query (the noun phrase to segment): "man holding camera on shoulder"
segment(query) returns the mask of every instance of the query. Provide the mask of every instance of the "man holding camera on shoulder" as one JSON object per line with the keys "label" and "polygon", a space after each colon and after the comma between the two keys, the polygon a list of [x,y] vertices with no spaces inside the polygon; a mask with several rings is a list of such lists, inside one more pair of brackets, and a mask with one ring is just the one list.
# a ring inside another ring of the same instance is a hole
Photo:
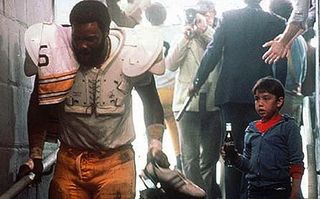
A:
{"label": "man holding camera on shoulder", "polygon": [[[215,81],[213,81],[216,74],[212,73],[197,96],[193,96],[191,101],[187,107],[183,117],[177,122],[178,126],[179,135],[182,158],[182,168],[186,177],[205,190],[206,190],[208,199],[221,198],[220,188],[215,181],[216,169],[216,164],[219,158],[219,150],[221,135],[220,116],[218,108],[214,106]],[[191,85],[207,45],[211,41],[214,30],[214,24],[216,11],[213,3],[208,0],[200,0],[194,8],[187,9],[185,12],[186,16],[186,23],[183,36],[171,50],[166,58],[166,68],[172,71],[179,70],[175,80],[173,103],[173,111],[176,117],[183,106],[185,100],[188,96],[188,87]]]}

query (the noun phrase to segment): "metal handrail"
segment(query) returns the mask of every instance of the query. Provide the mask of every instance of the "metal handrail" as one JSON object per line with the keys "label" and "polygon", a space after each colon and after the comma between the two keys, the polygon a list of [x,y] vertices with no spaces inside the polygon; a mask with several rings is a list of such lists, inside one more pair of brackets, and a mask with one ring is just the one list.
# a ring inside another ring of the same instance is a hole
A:
{"label": "metal handrail", "polygon": [[310,109],[311,111],[310,101],[310,97],[305,97],[303,100],[303,122],[305,131],[306,142],[307,156],[307,160],[308,180],[308,198],[317,198],[317,180],[316,167],[315,146],[314,132],[312,128],[312,119]]}
{"label": "metal handrail", "polygon": [[[27,186],[31,184],[35,177],[35,173],[31,172],[29,174],[23,177],[18,181],[11,186],[5,193],[0,196],[0,199],[11,199],[15,198],[18,194],[22,192]],[[57,157],[57,153],[59,149],[58,147],[54,152],[51,153],[44,159],[42,163],[43,163],[44,172],[48,171],[51,167],[56,161]]]}

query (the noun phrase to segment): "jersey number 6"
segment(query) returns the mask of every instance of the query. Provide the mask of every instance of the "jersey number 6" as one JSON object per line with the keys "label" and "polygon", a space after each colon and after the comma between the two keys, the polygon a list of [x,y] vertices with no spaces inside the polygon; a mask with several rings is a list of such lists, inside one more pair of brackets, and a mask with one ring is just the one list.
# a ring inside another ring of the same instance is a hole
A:
{"label": "jersey number 6", "polygon": [[44,49],[48,48],[48,46],[46,45],[41,45],[39,51],[38,65],[39,67],[48,66],[49,64],[49,57],[45,54],[41,54],[41,50]]}

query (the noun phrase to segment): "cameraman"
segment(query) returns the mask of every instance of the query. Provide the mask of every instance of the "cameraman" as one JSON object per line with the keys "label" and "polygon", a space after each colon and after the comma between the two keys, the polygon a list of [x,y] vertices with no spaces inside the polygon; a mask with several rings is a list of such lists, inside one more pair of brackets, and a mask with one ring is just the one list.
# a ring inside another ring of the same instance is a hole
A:
{"label": "cameraman", "polygon": [[[214,106],[215,78],[218,72],[213,72],[208,79],[197,96],[194,96],[191,102],[187,108],[181,120],[177,122],[178,126],[181,153],[182,155],[182,168],[187,178],[205,190],[208,196],[206,199],[221,198],[220,189],[215,180],[216,172],[216,164],[219,158],[219,152],[221,135],[220,116],[218,108]],[[216,14],[214,5],[211,1],[205,0],[200,0],[193,10],[186,10],[186,23],[182,38],[170,51],[166,59],[166,65],[167,69],[174,71],[178,70],[175,81],[173,104],[173,110],[176,115],[181,109],[185,100],[188,95],[188,87],[191,85],[207,45],[212,38],[214,32],[213,28]]]}

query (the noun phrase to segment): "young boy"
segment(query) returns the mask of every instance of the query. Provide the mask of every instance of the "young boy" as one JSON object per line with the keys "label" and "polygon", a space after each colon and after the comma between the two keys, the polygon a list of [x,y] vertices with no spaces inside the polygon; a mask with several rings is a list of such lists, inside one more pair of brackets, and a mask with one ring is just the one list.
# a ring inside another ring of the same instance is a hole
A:
{"label": "young boy", "polygon": [[279,112],[284,102],[284,89],[282,84],[278,80],[268,77],[258,80],[252,90],[255,101],[255,109],[262,119],[250,123],[247,128],[244,140],[244,149],[242,155],[238,154],[234,147],[230,147],[230,143],[225,143],[221,150],[222,157],[231,161],[234,166],[244,172],[245,176],[248,181],[248,198],[253,199],[292,199],[299,198],[299,190],[304,169],[303,162],[302,141],[299,129],[294,119],[285,115],[281,115]]}

